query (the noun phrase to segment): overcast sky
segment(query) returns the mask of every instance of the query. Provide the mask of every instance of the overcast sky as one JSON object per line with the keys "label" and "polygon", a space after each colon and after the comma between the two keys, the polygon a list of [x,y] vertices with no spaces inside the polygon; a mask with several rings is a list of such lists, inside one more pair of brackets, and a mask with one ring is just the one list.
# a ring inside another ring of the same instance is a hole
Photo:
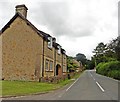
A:
{"label": "overcast sky", "polygon": [[82,53],[86,55],[88,59],[89,58],[93,55],[92,52],[95,47],[96,47],[98,43],[102,42],[107,43],[111,40],[118,37],[118,1],[120,0],[30,0],[0,0],[0,29],[14,16],[15,12],[15,6],[19,4],[25,4],[28,8],[28,10],[27,19],[38,28],[38,29],[50,34],[54,37],[56,37],[57,41],[66,51],[68,56],[74,56],[78,53]]}

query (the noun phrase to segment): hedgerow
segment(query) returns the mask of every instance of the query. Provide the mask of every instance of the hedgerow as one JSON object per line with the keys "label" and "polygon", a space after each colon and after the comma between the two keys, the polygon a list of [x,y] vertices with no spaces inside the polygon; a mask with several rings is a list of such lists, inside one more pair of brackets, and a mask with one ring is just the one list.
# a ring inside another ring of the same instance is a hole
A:
{"label": "hedgerow", "polygon": [[111,61],[109,62],[103,63],[99,63],[96,68],[96,72],[103,75],[117,79],[119,79],[120,81],[120,62],[118,61]]}

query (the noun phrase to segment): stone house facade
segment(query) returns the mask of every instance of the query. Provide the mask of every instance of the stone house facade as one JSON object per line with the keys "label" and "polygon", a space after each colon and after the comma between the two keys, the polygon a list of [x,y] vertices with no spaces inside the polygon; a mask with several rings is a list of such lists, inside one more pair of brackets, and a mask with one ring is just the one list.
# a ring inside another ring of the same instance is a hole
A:
{"label": "stone house facade", "polygon": [[0,66],[2,70],[2,79],[5,80],[22,80],[35,81],[39,81],[41,77],[60,76],[66,74],[67,70],[66,54],[64,49],[57,43],[56,42],[56,38],[55,38],[48,34],[44,32],[37,29],[31,22],[27,20],[27,7],[24,5],[17,5],[16,8],[16,12],[12,19],[1,29],[0,34],[0,46],[2,55],[1,56],[1,66]]}

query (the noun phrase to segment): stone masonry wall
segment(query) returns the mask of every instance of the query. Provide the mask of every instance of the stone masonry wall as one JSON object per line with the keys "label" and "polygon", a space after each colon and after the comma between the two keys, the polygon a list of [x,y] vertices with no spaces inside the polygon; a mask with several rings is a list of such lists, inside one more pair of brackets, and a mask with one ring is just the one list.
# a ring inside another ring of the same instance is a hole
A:
{"label": "stone masonry wall", "polygon": [[43,41],[42,37],[41,37],[23,20],[19,17],[17,17],[14,21],[10,26],[10,27],[6,29],[0,37],[2,37],[2,61],[2,77],[6,80],[38,80],[39,76],[41,76],[42,62],[42,57]]}

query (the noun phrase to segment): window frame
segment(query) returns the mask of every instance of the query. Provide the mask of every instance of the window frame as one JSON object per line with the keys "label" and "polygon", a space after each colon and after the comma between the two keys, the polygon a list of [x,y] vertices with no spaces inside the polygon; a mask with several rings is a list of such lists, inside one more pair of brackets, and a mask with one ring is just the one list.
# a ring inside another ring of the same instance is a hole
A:
{"label": "window frame", "polygon": [[58,46],[58,52],[57,50],[58,54],[61,54],[61,48],[62,47]]}
{"label": "window frame", "polygon": [[49,60],[47,58],[45,61],[45,71],[49,71]]}
{"label": "window frame", "polygon": [[52,37],[48,37],[48,43],[47,41],[48,47],[49,48],[51,48],[51,50],[53,45],[52,42]]}
{"label": "window frame", "polygon": [[[49,71],[53,71],[53,61],[49,61]],[[52,64],[52,68],[51,66]]]}

